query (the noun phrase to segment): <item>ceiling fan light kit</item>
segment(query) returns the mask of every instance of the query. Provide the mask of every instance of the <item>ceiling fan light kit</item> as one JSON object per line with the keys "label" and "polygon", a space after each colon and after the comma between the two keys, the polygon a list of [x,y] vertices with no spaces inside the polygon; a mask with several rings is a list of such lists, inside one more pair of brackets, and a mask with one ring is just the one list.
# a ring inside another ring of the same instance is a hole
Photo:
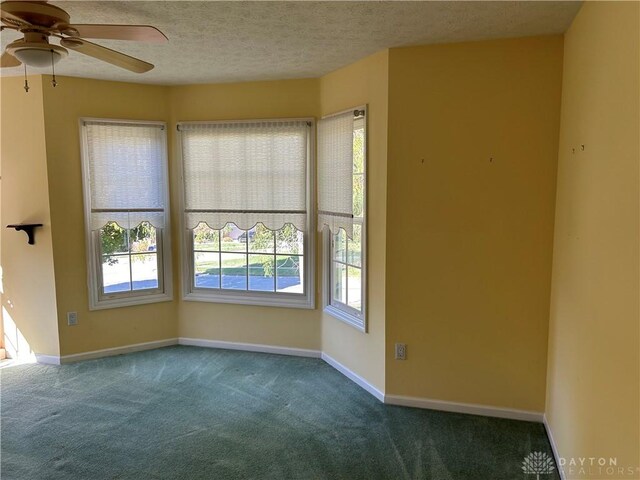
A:
{"label": "ceiling fan light kit", "polygon": [[[26,74],[26,66],[39,68],[52,66],[68,55],[70,49],[135,73],[143,73],[155,68],[152,64],[119,52],[85,40],[85,38],[95,38],[163,43],[167,41],[166,36],[157,28],[146,25],[98,25],[70,24],[70,16],[63,10],[44,1],[5,1],[0,4],[0,19],[3,29],[11,29],[22,33],[24,37],[9,44],[0,58],[0,68],[9,68],[24,65]],[[61,45],[48,43],[50,37],[59,39]],[[55,72],[52,84],[56,87]],[[24,90],[28,91],[27,83]]]}
{"label": "ceiling fan light kit", "polygon": [[49,66],[53,60],[54,63],[58,62],[63,56],[67,56],[67,51],[61,47],[53,46],[48,50],[44,50],[41,48],[32,48],[27,45],[13,51],[12,55],[18,59],[22,63],[33,67],[40,68]]}
{"label": "ceiling fan light kit", "polygon": [[68,55],[68,51],[63,47],[53,44],[49,44],[47,36],[36,32],[25,32],[25,37],[11,43],[7,46],[6,51],[22,63],[26,65],[38,68],[47,67]]}

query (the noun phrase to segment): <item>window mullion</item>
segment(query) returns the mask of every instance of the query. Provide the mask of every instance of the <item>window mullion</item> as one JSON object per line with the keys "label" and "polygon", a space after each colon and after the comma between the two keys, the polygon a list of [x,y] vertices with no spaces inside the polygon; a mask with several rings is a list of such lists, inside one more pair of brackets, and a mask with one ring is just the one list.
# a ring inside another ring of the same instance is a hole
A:
{"label": "window mullion", "polygon": [[134,290],[133,285],[133,278],[132,267],[133,259],[131,254],[130,252],[128,256],[129,262],[129,274],[130,278],[129,279],[130,291],[132,291]]}
{"label": "window mullion", "polygon": [[349,249],[348,238],[345,233],[345,291],[345,304],[349,306],[349,263],[348,265],[349,259]]}

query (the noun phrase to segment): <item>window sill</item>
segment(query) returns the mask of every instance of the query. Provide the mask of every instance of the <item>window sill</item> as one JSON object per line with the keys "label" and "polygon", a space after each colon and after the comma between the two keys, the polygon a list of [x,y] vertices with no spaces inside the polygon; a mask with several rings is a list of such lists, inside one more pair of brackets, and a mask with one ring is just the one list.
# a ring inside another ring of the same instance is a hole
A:
{"label": "window sill", "polygon": [[323,311],[327,314],[347,324],[364,333],[368,333],[365,324],[364,319],[358,316],[349,313],[332,305],[326,305]]}
{"label": "window sill", "polygon": [[298,294],[279,294],[241,291],[237,292],[229,291],[218,291],[212,292],[198,290],[183,294],[183,300],[187,301],[217,303],[244,305],[290,308],[309,309],[315,309],[315,302],[313,296]]}
{"label": "window sill", "polygon": [[104,299],[90,302],[89,311],[133,306],[170,301],[173,301],[173,295],[166,293],[156,293],[154,294],[143,294],[139,296],[127,296],[108,299]]}

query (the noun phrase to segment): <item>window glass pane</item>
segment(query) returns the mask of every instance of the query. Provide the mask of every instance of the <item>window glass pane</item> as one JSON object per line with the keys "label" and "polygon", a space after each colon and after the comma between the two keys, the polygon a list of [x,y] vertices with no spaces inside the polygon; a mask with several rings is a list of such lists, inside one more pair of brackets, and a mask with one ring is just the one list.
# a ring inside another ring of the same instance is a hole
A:
{"label": "window glass pane", "polygon": [[263,224],[259,223],[249,231],[249,252],[274,253],[275,243],[275,236],[274,232],[268,229]]}
{"label": "window glass pane", "polygon": [[361,306],[362,290],[361,274],[361,270],[362,269],[350,266],[348,268],[348,305],[360,311]]}
{"label": "window glass pane", "polygon": [[113,293],[127,291],[131,291],[130,274],[130,263],[128,255],[120,255],[116,256],[103,256],[102,268],[103,280],[103,289],[104,293]]}
{"label": "window glass pane", "polygon": [[344,264],[333,262],[334,268],[334,289],[333,296],[334,300],[341,302],[346,304],[347,300],[346,296],[347,282],[346,271],[346,267]]}
{"label": "window glass pane", "polygon": [[296,227],[291,224],[286,224],[282,229],[276,232],[276,252],[283,254],[287,253],[300,254],[304,254],[304,243],[303,245],[304,236],[302,232],[296,229]]}
{"label": "window glass pane", "polygon": [[129,247],[131,252],[134,253],[149,252],[156,251],[156,228],[147,222],[143,222],[129,231],[129,237],[130,243]]}
{"label": "window glass pane", "polygon": [[247,290],[247,254],[221,253],[222,269],[222,277],[221,281],[223,289],[234,289]]}
{"label": "window glass pane", "polygon": [[302,257],[291,255],[276,255],[276,281],[277,291],[282,292],[303,293],[303,280]]}
{"label": "window glass pane", "polygon": [[137,254],[131,255],[132,288],[134,290],[158,288],[158,270],[157,253],[146,253],[144,254]]}
{"label": "window glass pane", "polygon": [[104,255],[108,255],[116,253],[124,253],[128,252],[128,234],[127,230],[122,228],[115,222],[111,222],[104,226],[100,231],[101,253]]}
{"label": "window glass pane", "polygon": [[[278,232],[273,232],[260,223],[248,231],[240,230],[233,224],[227,224],[223,230],[215,231],[202,223],[193,231],[194,251],[194,287],[273,292],[304,293],[303,268],[304,234],[289,223]],[[218,254],[214,252],[215,242],[220,239],[221,250],[220,265]],[[275,255],[276,246],[283,254]],[[244,253],[247,248],[251,253]]]}
{"label": "window glass pane", "polygon": [[333,255],[333,259],[339,261],[346,262],[346,234],[345,230],[341,228],[338,232],[338,234],[334,235]]}
{"label": "window glass pane", "polygon": [[347,238],[348,245],[347,254],[347,263],[357,266],[361,266],[362,225],[354,224],[353,229],[353,239]]}
{"label": "window glass pane", "polygon": [[194,250],[207,251],[219,251],[219,230],[211,229],[206,223],[200,223],[193,231]]}
{"label": "window glass pane", "polygon": [[222,251],[237,252],[246,252],[247,244],[247,231],[238,228],[235,224],[229,223],[221,231],[222,238],[221,239],[221,247]]}
{"label": "window glass pane", "polygon": [[275,273],[274,269],[275,257],[272,255],[249,255],[249,290],[260,291],[268,291],[273,292],[275,289]]}
{"label": "window glass pane", "polygon": [[363,217],[364,193],[364,178],[363,174],[353,175],[353,212],[355,217]]}
{"label": "window glass pane", "polygon": [[220,288],[220,272],[219,253],[205,253],[195,252],[194,255],[195,286],[199,288]]}

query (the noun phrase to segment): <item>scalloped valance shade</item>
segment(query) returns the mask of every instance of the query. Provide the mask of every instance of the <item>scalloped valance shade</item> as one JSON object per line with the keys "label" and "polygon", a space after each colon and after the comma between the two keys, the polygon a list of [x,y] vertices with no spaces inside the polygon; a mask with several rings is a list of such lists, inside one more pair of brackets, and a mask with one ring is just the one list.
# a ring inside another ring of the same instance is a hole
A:
{"label": "scalloped valance shade", "polygon": [[301,231],[306,230],[307,213],[306,184],[310,126],[307,121],[269,120],[264,121],[194,123],[181,123],[179,127],[181,138],[183,167],[185,219],[187,228],[194,228],[201,222],[207,223],[211,228],[220,229],[228,223],[235,223],[240,229],[249,229],[259,222],[273,230],[279,230],[288,222]]}
{"label": "scalloped valance shade", "polygon": [[134,228],[142,222],[147,221],[157,228],[163,228],[165,224],[166,201],[163,187],[166,183],[164,164],[165,150],[165,133],[163,124],[122,123],[101,121],[85,121],[83,125],[88,158],[86,174],[90,191],[90,230],[97,230],[114,221],[125,229]]}

